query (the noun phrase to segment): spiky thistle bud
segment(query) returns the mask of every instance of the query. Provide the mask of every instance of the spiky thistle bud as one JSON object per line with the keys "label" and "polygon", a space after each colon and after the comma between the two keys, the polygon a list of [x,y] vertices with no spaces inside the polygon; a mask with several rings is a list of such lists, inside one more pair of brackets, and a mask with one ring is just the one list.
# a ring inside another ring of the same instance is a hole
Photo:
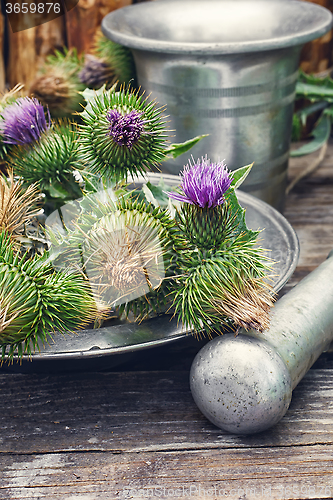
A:
{"label": "spiky thistle bud", "polygon": [[[89,279],[96,299],[107,308],[118,306],[120,314],[132,312],[137,319],[143,319],[152,311],[156,312],[166,305],[166,290],[162,284],[164,277],[169,274],[171,263],[171,255],[177,246],[176,229],[174,222],[165,210],[148,206],[143,202],[124,200],[117,202],[112,199],[107,192],[99,192],[85,197],[80,203],[79,214],[70,204],[62,210],[63,218],[67,220],[68,233],[61,236],[63,225],[51,216],[46,222],[52,244],[50,250],[54,265],[58,268],[70,266],[81,266]],[[66,213],[71,214],[73,218],[69,222]]]}
{"label": "spiky thistle bud", "polygon": [[50,116],[46,119],[44,108],[37,99],[28,97],[19,98],[12,104],[8,106],[1,112],[0,127],[0,132],[3,138],[4,143],[15,145],[30,145],[30,144],[40,140],[41,136],[50,128]]}
{"label": "spiky thistle bud", "polygon": [[136,176],[144,173],[145,169],[157,164],[166,157],[166,146],[165,123],[161,115],[162,109],[156,107],[155,102],[150,102],[141,95],[128,89],[117,92],[114,88],[108,91],[104,90],[101,95],[96,94],[94,98],[90,101],[81,116],[85,123],[80,128],[80,150],[83,160],[86,164],[88,169],[94,173],[117,182],[131,175]]}
{"label": "spiky thistle bud", "polygon": [[96,89],[100,88],[103,84],[112,85],[115,81],[115,77],[114,73],[110,67],[106,62],[99,58],[91,54],[86,54],[85,56],[84,65],[78,74],[79,79],[85,86],[89,88]]}
{"label": "spiky thistle bud", "polygon": [[168,193],[169,197],[178,201],[182,202],[182,207],[179,213],[180,226],[191,243],[201,248],[207,248],[218,247],[225,239],[232,225],[232,217],[227,203],[225,203],[225,195],[231,185],[232,179],[231,173],[227,169],[223,162],[211,163],[206,156],[196,162],[192,158],[186,166],[181,174],[181,193],[172,192]]}
{"label": "spiky thistle bud", "polygon": [[181,193],[168,193],[170,197],[183,203],[178,213],[178,225],[188,242],[188,250],[179,256],[179,268],[175,288],[171,293],[173,297],[173,305],[175,313],[186,328],[193,328],[198,334],[201,330],[208,332],[231,326],[236,332],[240,327],[253,328],[261,331],[269,325],[268,312],[273,303],[271,290],[265,280],[270,269],[268,261],[262,249],[256,246],[257,232],[248,229],[245,222],[245,211],[240,206],[234,191],[248,175],[252,165],[234,171],[232,175],[228,172],[223,162],[211,163],[206,157],[200,161],[186,166],[181,179]]}
{"label": "spiky thistle bud", "polygon": [[75,113],[81,111],[84,101],[80,92],[84,90],[85,86],[81,81],[78,75],[83,65],[83,59],[78,56],[75,49],[70,50],[64,49],[63,53],[57,50],[54,55],[48,56],[44,64],[36,78],[30,86],[29,93],[41,101],[49,109],[52,116],[56,118],[62,118],[71,116]]}
{"label": "spiky thistle bud", "polygon": [[51,200],[55,201],[58,199],[61,206],[67,199],[75,199],[82,196],[82,187],[76,177],[76,172],[82,169],[82,164],[79,158],[78,151],[78,142],[75,126],[65,122],[53,124],[52,128],[42,135],[38,143],[35,143],[30,149],[22,148],[17,148],[13,155],[9,158],[9,162],[15,174],[23,178],[26,184],[37,183],[40,189],[47,197],[46,201]]}
{"label": "spiky thistle bud", "polygon": [[7,235],[3,231],[0,235],[0,346],[2,350],[2,358],[12,358],[17,348],[19,358],[25,353],[30,354],[40,347],[40,343],[45,344],[54,332],[67,333],[83,327],[93,320],[96,314],[96,305],[91,293],[89,285],[80,274],[61,272],[55,272],[44,256],[37,256],[27,259],[15,255]]}
{"label": "spiky thistle bud", "polygon": [[98,30],[95,37],[93,50],[95,55],[106,64],[113,75],[114,81],[118,81],[120,85],[132,83],[130,84],[135,87],[136,77],[136,73],[134,60],[131,52],[128,48],[118,44],[110,40],[104,36],[100,29]]}
{"label": "spiky thistle bud", "polygon": [[266,281],[268,267],[262,252],[255,247],[255,242],[244,240],[240,234],[222,250],[217,251],[213,249],[202,252],[188,253],[181,264],[175,288],[172,293],[174,300],[173,305],[175,313],[186,328],[193,328],[196,333],[205,332],[209,334],[213,331],[222,331],[230,328],[237,332],[242,327],[246,329],[253,328],[261,332],[269,326],[269,311],[273,304],[273,298],[271,288]]}

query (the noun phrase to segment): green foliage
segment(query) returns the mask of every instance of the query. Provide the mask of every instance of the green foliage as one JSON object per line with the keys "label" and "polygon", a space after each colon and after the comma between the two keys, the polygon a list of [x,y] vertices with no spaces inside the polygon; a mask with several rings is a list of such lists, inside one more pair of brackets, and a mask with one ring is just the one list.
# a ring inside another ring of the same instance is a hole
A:
{"label": "green foliage", "polygon": [[301,147],[293,151],[291,151],[290,156],[294,157],[312,153],[316,151],[322,147],[325,142],[327,142],[331,132],[331,120],[328,114],[323,113],[320,117],[312,131],[312,135],[313,139],[308,143]]}
{"label": "green foliage", "polygon": [[296,98],[305,98],[311,102],[325,101],[329,103],[333,103],[333,81],[330,76],[322,77],[317,77],[314,75],[309,75],[300,70],[298,81],[296,87]]}
{"label": "green foliage", "polygon": [[208,134],[204,134],[193,138],[189,140],[182,143],[175,143],[170,145],[165,151],[165,153],[172,156],[172,158],[176,158],[182,154],[188,151],[203,138],[208,136]]}
{"label": "green foliage", "polygon": [[296,87],[296,99],[311,101],[311,105],[306,105],[293,114],[292,140],[296,141],[301,139],[304,128],[307,122],[308,117],[319,115],[311,132],[312,140],[307,144],[291,152],[291,156],[300,156],[314,152],[321,148],[328,139],[331,132],[333,93],[333,80],[328,76],[323,78],[305,74],[303,71],[300,71],[298,81]]}

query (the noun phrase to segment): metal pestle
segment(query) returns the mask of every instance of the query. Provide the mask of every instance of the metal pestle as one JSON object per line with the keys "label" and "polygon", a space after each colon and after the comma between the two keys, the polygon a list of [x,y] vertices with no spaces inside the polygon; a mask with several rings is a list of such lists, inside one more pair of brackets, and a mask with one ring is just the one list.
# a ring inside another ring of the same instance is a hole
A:
{"label": "metal pestle", "polygon": [[230,432],[240,434],[249,434],[263,431],[278,422],[286,412],[290,404],[293,390],[308,370],[333,339],[333,258],[329,258],[277,302],[272,312],[270,329],[261,333],[244,331],[236,337],[230,333],[214,339],[201,349],[194,359],[190,374],[190,383],[193,397],[201,412],[215,425]]}

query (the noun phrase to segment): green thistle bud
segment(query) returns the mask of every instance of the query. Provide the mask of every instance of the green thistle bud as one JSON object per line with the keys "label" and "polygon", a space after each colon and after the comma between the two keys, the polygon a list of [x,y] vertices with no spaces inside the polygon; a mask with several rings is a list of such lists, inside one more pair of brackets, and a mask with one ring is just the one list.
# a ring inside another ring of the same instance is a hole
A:
{"label": "green thistle bud", "polygon": [[85,86],[80,80],[78,75],[83,65],[83,58],[79,58],[75,49],[69,50],[64,48],[64,52],[55,51],[55,55],[48,56],[39,74],[30,87],[29,93],[38,99],[43,105],[47,106],[52,116],[56,118],[60,118],[72,116],[73,114],[82,110],[82,106],[84,102],[83,97],[78,93],[84,90]]}
{"label": "green thistle bud", "polygon": [[[172,257],[178,244],[175,224],[166,211],[159,208],[129,200],[114,201],[108,192],[100,192],[86,196],[80,203],[80,209],[75,211],[74,204],[62,209],[63,219],[68,220],[67,226],[68,232],[64,236],[62,223],[57,227],[51,224],[57,219],[50,218],[51,239],[52,245],[50,250],[54,266],[58,268],[70,266],[81,266],[90,281],[93,292],[102,309],[118,307],[120,315],[132,312],[137,319],[145,317],[152,311],[157,312],[159,308],[165,306],[165,289],[163,279],[169,274],[173,265]],[[71,220],[65,214],[75,214]]]}
{"label": "green thistle bud", "polygon": [[230,207],[227,203],[211,208],[205,207],[201,207],[184,203],[178,214],[178,225],[190,243],[195,246],[202,249],[216,248],[220,247],[226,238],[230,237],[234,227],[234,219]]}
{"label": "green thistle bud", "polygon": [[[80,274],[62,273],[54,271],[44,256],[37,256],[29,259],[16,256],[6,233],[2,232],[0,236],[0,346],[2,350],[2,358],[7,357],[12,358],[16,349],[20,357],[25,353],[30,354],[48,340],[54,332],[70,332],[85,326],[96,316],[96,306],[91,294],[89,285]],[[9,346],[9,352],[5,351]]]}
{"label": "green thistle bud", "polygon": [[82,191],[79,180],[76,179],[76,172],[82,168],[82,164],[79,159],[78,154],[78,141],[75,126],[64,122],[56,124],[47,131],[41,136],[40,140],[30,147],[17,147],[9,160],[15,174],[23,178],[26,184],[37,183],[41,191],[47,196],[47,200],[58,200],[61,205],[68,199],[75,199],[82,196]]}
{"label": "green thistle bud", "polygon": [[267,263],[262,251],[255,247],[255,241],[245,241],[240,235],[222,249],[217,251],[213,250],[202,252],[187,253],[180,267],[180,273],[173,295],[175,313],[186,328],[193,328],[198,334],[202,331],[210,332],[232,327],[236,332],[241,326],[246,329],[253,328],[261,331],[269,326],[269,311],[273,304],[272,292],[269,286],[264,280],[268,268]]}
{"label": "green thistle bud", "polygon": [[114,80],[119,82],[121,84],[130,84],[135,87],[136,77],[136,73],[134,60],[131,51],[127,48],[112,41],[105,37],[99,29],[95,37],[94,52],[110,69],[114,77]]}
{"label": "green thistle bud", "polygon": [[165,123],[161,116],[162,108],[156,108],[155,103],[149,102],[137,93],[126,90],[116,91],[112,89],[102,93],[89,102],[86,109],[81,115],[85,124],[79,127],[80,135],[81,154],[89,170],[94,173],[117,182],[131,175],[136,176],[144,173],[145,169],[157,164],[166,157],[166,137],[164,127]]}

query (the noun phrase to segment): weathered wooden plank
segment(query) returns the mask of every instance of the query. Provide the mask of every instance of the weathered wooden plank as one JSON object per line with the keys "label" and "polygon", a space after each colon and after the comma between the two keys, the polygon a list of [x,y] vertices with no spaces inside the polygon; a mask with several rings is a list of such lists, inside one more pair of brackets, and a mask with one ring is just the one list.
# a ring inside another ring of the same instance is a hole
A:
{"label": "weathered wooden plank", "polygon": [[324,261],[327,257],[329,253],[333,248],[333,232],[332,228],[333,224],[333,219],[331,224],[324,224],[318,223],[317,225],[313,224],[293,224],[293,225],[298,237],[300,245],[300,256],[298,266],[302,268],[306,267],[310,270],[312,270]]}
{"label": "weathered wooden plank", "polygon": [[18,83],[23,83],[28,90],[38,69],[43,63],[47,55],[51,53],[56,49],[61,49],[65,43],[65,34],[64,17],[62,16],[57,18],[39,26],[13,33],[10,27],[8,30],[9,48],[7,68],[7,79],[11,88]]}
{"label": "weathered wooden plank", "polygon": [[249,499],[255,498],[288,499],[332,498],[333,488],[332,461],[333,445],[316,445],[315,446],[244,449],[223,449],[194,451],[111,454],[107,453],[53,454],[3,457],[1,463],[0,498],[13,500],[20,499],[85,500],[127,498],[168,498],[173,497]]}
{"label": "weathered wooden plank", "polygon": [[195,405],[189,389],[188,372],[162,372],[104,373],[49,375],[0,375],[0,426],[1,430],[0,453],[35,453],[89,451],[133,452],[208,449],[238,447],[255,447],[333,444],[333,370],[311,370],[295,391],[290,409],[281,422],[272,429],[259,435],[249,436],[237,436],[224,432],[208,422]]}
{"label": "weathered wooden plank", "polygon": [[100,25],[102,20],[105,15],[114,10],[131,4],[133,0],[79,0],[78,4],[66,14],[67,41],[69,48],[76,47],[79,53],[85,52],[86,53],[90,52],[95,34]]}

